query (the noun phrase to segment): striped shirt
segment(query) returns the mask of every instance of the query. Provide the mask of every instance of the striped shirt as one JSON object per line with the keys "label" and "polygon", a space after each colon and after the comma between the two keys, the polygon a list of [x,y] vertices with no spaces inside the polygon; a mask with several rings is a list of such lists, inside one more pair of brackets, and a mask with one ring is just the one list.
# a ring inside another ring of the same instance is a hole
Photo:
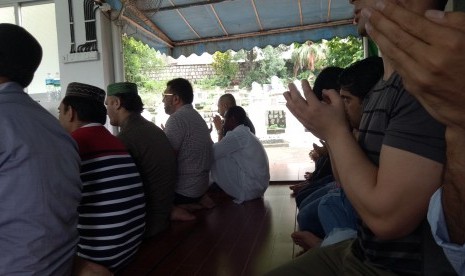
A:
{"label": "striped shirt", "polygon": [[200,197],[207,191],[209,184],[209,174],[213,156],[213,143],[211,139],[210,132],[204,120],[191,104],[186,104],[180,108],[173,114],[169,118],[166,124],[165,132],[173,148],[177,152],[178,172],[178,177],[175,192],[184,196],[193,198]]}
{"label": "striped shirt", "polygon": [[116,271],[127,263],[136,252],[142,240],[145,224],[145,202],[141,179],[134,162],[122,143],[100,124],[90,124],[76,130],[72,134],[73,138],[77,141],[82,162],[81,167],[81,178],[83,185],[81,204],[78,208],[79,218],[78,229],[80,236],[77,253],[81,257],[102,265],[108,268],[112,271]]}
{"label": "striped shirt", "polygon": [[[424,157],[441,163],[445,162],[445,143],[444,138],[445,128],[431,117],[418,102],[403,87],[401,76],[395,73],[387,81],[381,80],[375,86],[365,99],[363,114],[360,126],[359,144],[374,164],[379,165],[379,157],[382,145],[386,145],[417,154]],[[378,240],[366,225],[361,224],[359,228],[359,243],[355,242],[355,251],[370,263],[375,266],[401,274],[422,274],[424,265],[423,246],[424,232],[422,227],[417,228],[414,232],[403,238],[395,240]]]}

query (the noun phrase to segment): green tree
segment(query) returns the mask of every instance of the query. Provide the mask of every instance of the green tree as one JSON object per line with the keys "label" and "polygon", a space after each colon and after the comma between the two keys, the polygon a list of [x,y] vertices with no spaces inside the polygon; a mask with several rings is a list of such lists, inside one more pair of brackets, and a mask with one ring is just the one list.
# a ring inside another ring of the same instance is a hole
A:
{"label": "green tree", "polygon": [[315,43],[308,41],[303,44],[294,43],[294,49],[292,53],[291,60],[294,64],[293,68],[293,72],[294,78],[300,75],[309,75],[309,71],[314,71],[318,65],[320,61],[325,59],[326,55],[326,48],[324,44],[320,43]]}
{"label": "green tree", "polygon": [[352,63],[363,58],[362,40],[355,37],[350,36],[346,38],[340,38],[336,37],[330,40],[323,40],[318,43],[307,42],[301,45],[297,43],[294,44],[294,48],[291,60],[293,63],[293,69],[294,78],[301,79],[307,79],[312,83],[321,70],[328,66],[346,67]]}
{"label": "green tree", "polygon": [[252,82],[256,82],[261,84],[270,83],[272,76],[276,76],[282,79],[287,78],[287,70],[284,59],[282,57],[283,52],[287,50],[287,46],[279,46],[275,48],[268,46],[262,49],[260,56],[259,54],[255,55],[253,51],[252,51],[247,55],[248,59],[253,58],[257,59],[252,62],[252,66],[248,67],[250,71],[246,73],[246,76],[240,86],[247,87],[251,87]]}
{"label": "green tree", "polygon": [[160,86],[157,81],[150,78],[149,73],[155,72],[164,66],[165,63],[161,56],[157,51],[145,44],[123,34],[122,40],[123,44],[123,54],[125,70],[125,77],[126,81],[132,82],[136,83],[141,91],[146,92],[158,90],[154,92],[161,92],[156,88]]}
{"label": "green tree", "polygon": [[346,38],[340,38],[336,37],[331,40],[325,42],[326,46],[328,50],[326,57],[326,66],[338,66],[344,68],[356,61],[357,61],[363,58],[363,47],[361,38],[350,36]]}
{"label": "green tree", "polygon": [[223,53],[219,52],[215,52],[213,56],[213,61],[212,66],[215,71],[216,75],[215,83],[221,87],[228,87],[235,78],[237,73],[239,70],[239,66],[237,62],[233,60],[233,56],[230,50]]}
{"label": "green tree", "polygon": [[164,59],[162,57],[157,51],[145,44],[123,34],[122,40],[123,44],[123,54],[125,77],[125,81],[133,82],[137,84],[139,92],[145,107],[150,109],[154,107],[157,100],[160,101],[160,96],[155,94],[161,94],[166,85],[166,81],[160,80],[154,80],[150,78],[150,73],[156,72],[165,65]]}

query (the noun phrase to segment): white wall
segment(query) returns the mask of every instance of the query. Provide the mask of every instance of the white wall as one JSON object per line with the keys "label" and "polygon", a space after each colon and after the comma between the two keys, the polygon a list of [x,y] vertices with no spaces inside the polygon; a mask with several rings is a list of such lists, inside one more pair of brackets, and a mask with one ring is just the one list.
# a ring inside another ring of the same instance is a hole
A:
{"label": "white wall", "polygon": [[[84,61],[69,63],[64,62],[64,57],[70,53],[71,45],[71,35],[69,19],[68,1],[56,0],[56,20],[58,36],[58,48],[60,59],[60,67],[62,86],[64,90],[70,82],[81,82],[93,85],[105,89],[107,85],[115,81],[114,74],[113,65],[112,36],[111,23],[106,17],[102,15],[100,9],[96,13],[97,23],[96,21],[99,58],[98,60]],[[73,3],[74,24],[76,47],[86,42],[85,35],[83,0],[75,1]]]}

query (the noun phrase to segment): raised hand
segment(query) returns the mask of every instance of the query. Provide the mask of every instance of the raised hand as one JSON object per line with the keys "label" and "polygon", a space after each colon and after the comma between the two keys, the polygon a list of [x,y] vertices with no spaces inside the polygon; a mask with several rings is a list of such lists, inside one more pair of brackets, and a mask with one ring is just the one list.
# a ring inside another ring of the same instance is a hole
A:
{"label": "raised hand", "polygon": [[336,135],[339,130],[348,131],[349,127],[346,118],[344,110],[344,105],[337,91],[333,90],[324,90],[323,95],[325,101],[319,101],[315,95],[307,80],[302,80],[302,87],[305,97],[302,97],[296,86],[292,83],[289,84],[289,90],[283,94],[287,102],[286,105],[291,112],[308,130],[321,139],[326,140],[332,135]]}
{"label": "raised hand", "polygon": [[222,120],[220,116],[219,115],[215,115],[213,118],[213,122],[215,126],[215,128],[217,131],[222,130]]}
{"label": "raised hand", "polygon": [[368,18],[366,28],[369,35],[377,44],[381,50],[384,57],[389,59],[398,73],[402,76],[406,89],[418,99],[431,115],[447,126],[465,128],[465,30],[465,13],[457,12],[427,11],[424,16],[416,14],[394,3],[388,1],[378,2],[376,9],[363,9],[362,14]]}

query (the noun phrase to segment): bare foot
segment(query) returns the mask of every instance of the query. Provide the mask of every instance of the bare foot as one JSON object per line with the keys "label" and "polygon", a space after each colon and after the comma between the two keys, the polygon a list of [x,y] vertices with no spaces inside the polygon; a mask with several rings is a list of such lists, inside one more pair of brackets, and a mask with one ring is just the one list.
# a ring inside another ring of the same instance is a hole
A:
{"label": "bare foot", "polygon": [[302,255],[308,251],[309,250],[302,250],[298,252],[297,252],[294,257],[298,257]]}
{"label": "bare foot", "polygon": [[289,190],[290,188],[293,192],[293,195],[297,194],[298,192],[308,185],[308,182],[306,181],[302,182],[301,182],[297,184],[289,186]]}
{"label": "bare foot", "polygon": [[297,231],[293,233],[292,232],[291,236],[295,244],[299,245],[300,246],[306,251],[314,247],[319,247],[322,241],[322,239],[321,239],[312,233],[308,231]]}
{"label": "bare foot", "polygon": [[96,263],[86,260],[80,257],[76,256],[74,260],[73,271],[72,275],[75,276],[112,276],[113,274],[105,267]]}
{"label": "bare foot", "polygon": [[305,172],[304,178],[307,180],[308,180],[312,177],[313,173],[309,172]]}
{"label": "bare foot", "polygon": [[212,199],[206,194],[200,199],[199,203],[205,208],[210,209],[216,206],[216,205]]}
{"label": "bare foot", "polygon": [[176,221],[191,221],[196,219],[196,217],[185,209],[181,208],[177,206],[174,206],[171,212],[171,220]]}
{"label": "bare foot", "polygon": [[198,203],[191,203],[189,204],[180,204],[176,206],[178,207],[187,210],[189,212],[195,211],[198,210],[204,209],[205,207]]}

